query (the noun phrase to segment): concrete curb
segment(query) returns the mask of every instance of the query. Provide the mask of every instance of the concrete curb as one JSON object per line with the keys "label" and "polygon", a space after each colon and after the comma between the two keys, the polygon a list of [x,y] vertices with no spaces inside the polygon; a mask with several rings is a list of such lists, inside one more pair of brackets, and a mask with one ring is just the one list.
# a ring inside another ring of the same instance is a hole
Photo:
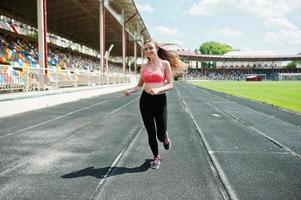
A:
{"label": "concrete curb", "polygon": [[72,88],[53,91],[44,91],[31,93],[15,94],[11,94],[1,97],[0,106],[0,118],[22,113],[25,112],[53,106],[65,103],[79,100],[93,97],[116,92],[121,91],[134,86],[135,84],[125,84],[111,85],[99,87],[89,87],[91,88],[86,87],[86,89],[81,88],[77,89]]}

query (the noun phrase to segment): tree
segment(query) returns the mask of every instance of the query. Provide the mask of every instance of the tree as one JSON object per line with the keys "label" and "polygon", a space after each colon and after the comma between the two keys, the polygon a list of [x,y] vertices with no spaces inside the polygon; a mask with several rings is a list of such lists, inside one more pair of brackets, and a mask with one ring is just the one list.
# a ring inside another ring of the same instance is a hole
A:
{"label": "tree", "polygon": [[218,55],[222,55],[234,49],[229,45],[225,44],[223,44],[213,41],[209,41],[204,43],[199,47],[200,52],[203,54],[209,54]]}
{"label": "tree", "polygon": [[36,32],[31,32],[27,35],[30,37],[36,39],[38,39],[38,33]]}
{"label": "tree", "polygon": [[288,69],[296,69],[297,65],[297,61],[292,61],[288,63],[286,67]]}
{"label": "tree", "polygon": [[[226,44],[222,44],[214,41],[209,41],[204,43],[199,47],[199,51],[203,54],[218,55],[222,55],[234,49],[230,46]],[[210,62],[202,62],[202,67],[209,68],[215,68],[216,66],[216,62],[208,61]]]}

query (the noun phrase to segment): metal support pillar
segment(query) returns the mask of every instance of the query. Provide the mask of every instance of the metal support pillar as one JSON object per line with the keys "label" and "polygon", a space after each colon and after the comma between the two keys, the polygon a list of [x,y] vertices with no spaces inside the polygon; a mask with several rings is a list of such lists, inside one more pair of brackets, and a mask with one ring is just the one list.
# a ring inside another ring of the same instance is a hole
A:
{"label": "metal support pillar", "polygon": [[123,17],[122,26],[122,59],[123,73],[126,74],[126,37],[125,22],[125,17],[123,9],[122,12],[122,19]]}
{"label": "metal support pillar", "polygon": [[136,73],[134,73],[136,77],[137,73],[137,42],[135,37],[134,42],[134,71]]}
{"label": "metal support pillar", "polygon": [[104,72],[104,64],[105,42],[105,17],[104,2],[103,0],[99,0],[100,4],[99,7],[100,27],[100,69],[102,75]]}
{"label": "metal support pillar", "polygon": [[41,84],[39,88],[39,89],[42,88],[44,89],[47,79],[46,80],[47,70],[47,66],[48,68],[47,61],[47,51],[48,53],[47,46],[47,11],[46,0],[37,0],[37,7],[38,27],[38,40],[39,58],[39,62],[40,68],[45,68],[44,73],[43,80],[41,76],[40,78],[40,82]]}
{"label": "metal support pillar", "polygon": [[47,70],[46,70],[48,65],[47,64],[47,17],[46,4],[46,0],[37,0],[37,9],[38,27],[38,42],[39,60],[39,64],[41,68],[45,68],[45,74],[47,74]]}

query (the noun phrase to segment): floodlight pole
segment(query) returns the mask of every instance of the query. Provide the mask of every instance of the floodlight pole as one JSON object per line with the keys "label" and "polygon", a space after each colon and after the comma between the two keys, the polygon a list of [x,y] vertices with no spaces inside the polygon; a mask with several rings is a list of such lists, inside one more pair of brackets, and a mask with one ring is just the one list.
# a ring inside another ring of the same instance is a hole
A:
{"label": "floodlight pole", "polygon": [[140,47],[141,53],[141,67],[144,63],[143,64],[144,53],[143,55],[144,51],[143,52],[144,44],[144,38],[142,34],[143,31],[140,31],[141,39],[141,49]]}
{"label": "floodlight pole", "polygon": [[106,64],[106,73],[109,73],[109,67],[108,62],[110,53],[114,46],[115,45],[111,44],[109,49],[107,50],[105,54]]}
{"label": "floodlight pole", "polygon": [[272,81],[275,81],[275,76],[274,65],[275,65],[273,60],[272,62]]}
{"label": "floodlight pole", "polygon": [[128,63],[129,67],[129,75],[131,75],[131,65],[133,61],[133,59],[131,59],[131,61],[130,59]]}

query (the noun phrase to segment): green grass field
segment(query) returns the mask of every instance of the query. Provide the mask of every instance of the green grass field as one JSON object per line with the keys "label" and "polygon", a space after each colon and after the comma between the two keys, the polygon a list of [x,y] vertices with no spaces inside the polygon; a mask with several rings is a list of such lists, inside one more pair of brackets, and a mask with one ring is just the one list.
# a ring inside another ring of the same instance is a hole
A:
{"label": "green grass field", "polygon": [[273,81],[253,82],[249,82],[219,81],[201,81],[199,82],[192,82],[192,84],[197,86],[206,88],[222,92],[229,94],[246,98],[262,102],[269,104],[292,111],[301,113],[301,81]]}

